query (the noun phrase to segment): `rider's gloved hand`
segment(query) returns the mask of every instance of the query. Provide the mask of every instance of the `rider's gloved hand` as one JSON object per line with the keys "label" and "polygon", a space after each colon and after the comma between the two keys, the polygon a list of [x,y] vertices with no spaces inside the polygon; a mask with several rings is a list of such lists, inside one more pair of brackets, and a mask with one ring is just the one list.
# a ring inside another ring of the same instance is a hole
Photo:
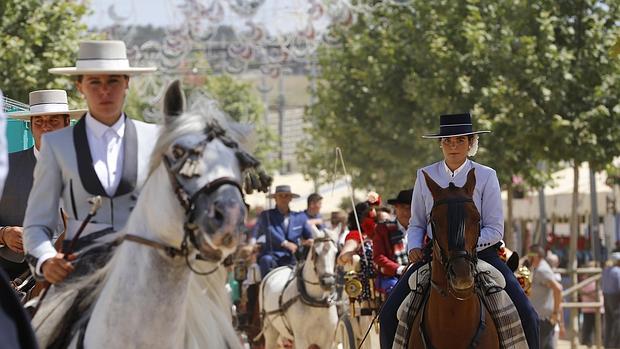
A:
{"label": "rider's gloved hand", "polygon": [[53,284],[59,283],[66,279],[69,274],[74,271],[74,267],[70,261],[75,260],[76,256],[73,254],[69,255],[67,260],[64,259],[64,254],[60,253],[53,257],[45,261],[41,266],[41,270],[45,279],[49,282]]}

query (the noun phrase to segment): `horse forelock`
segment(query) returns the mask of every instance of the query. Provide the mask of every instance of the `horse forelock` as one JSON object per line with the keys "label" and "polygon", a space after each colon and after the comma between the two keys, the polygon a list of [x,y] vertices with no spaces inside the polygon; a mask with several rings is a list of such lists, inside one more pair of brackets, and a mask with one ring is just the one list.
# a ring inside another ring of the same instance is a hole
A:
{"label": "horse forelock", "polygon": [[[190,108],[182,114],[169,121],[161,128],[159,136],[151,157],[149,173],[151,173],[161,164],[163,156],[177,139],[186,135],[194,133],[205,133],[211,138],[222,130],[225,134],[224,143],[231,141],[237,144],[241,149],[246,150],[252,147],[252,127],[248,125],[235,122],[228,117],[220,108],[217,102],[204,94],[194,94],[190,99]],[[218,130],[214,132],[210,129],[218,127]]]}
{"label": "horse forelock", "polygon": [[465,209],[465,202],[449,202],[448,205],[448,245],[450,249],[461,250],[465,247],[465,224],[467,216]]}

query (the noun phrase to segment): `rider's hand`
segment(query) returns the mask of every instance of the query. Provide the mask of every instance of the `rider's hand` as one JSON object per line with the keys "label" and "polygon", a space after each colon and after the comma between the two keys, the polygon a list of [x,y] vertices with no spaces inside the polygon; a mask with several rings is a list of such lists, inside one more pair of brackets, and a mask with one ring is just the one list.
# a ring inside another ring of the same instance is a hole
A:
{"label": "rider's hand", "polygon": [[337,263],[340,265],[342,265],[351,264],[353,255],[356,254],[356,251],[347,251],[349,252],[344,252],[339,255],[337,259]]}
{"label": "rider's hand", "polygon": [[289,241],[284,241],[281,246],[285,248],[294,254],[297,251],[298,247],[296,244]]}
{"label": "rider's hand", "polygon": [[414,248],[410,250],[408,254],[408,258],[410,263],[415,263],[420,262],[423,258],[423,254],[421,248]]}
{"label": "rider's hand", "polygon": [[4,243],[8,248],[17,253],[23,254],[23,241],[22,243],[23,228],[16,226],[9,226],[3,228],[2,233],[2,238]]}
{"label": "rider's hand", "polygon": [[70,273],[74,271],[74,267],[70,261],[75,259],[75,255],[70,255],[67,261],[64,258],[64,254],[58,253],[57,255],[47,260],[42,264],[41,269],[44,277],[49,283],[55,284],[63,281]]}

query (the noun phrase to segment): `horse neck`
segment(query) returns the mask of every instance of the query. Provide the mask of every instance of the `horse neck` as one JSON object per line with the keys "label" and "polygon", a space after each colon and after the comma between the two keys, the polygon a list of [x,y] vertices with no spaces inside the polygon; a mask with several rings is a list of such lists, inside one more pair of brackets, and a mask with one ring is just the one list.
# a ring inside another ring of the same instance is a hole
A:
{"label": "horse neck", "polygon": [[[182,341],[186,324],[184,320],[187,300],[190,272],[180,258],[173,259],[165,255],[161,251],[142,245],[125,241],[118,249],[114,259],[114,263],[96,304],[87,330],[86,347],[119,347],[127,343],[135,343],[139,347],[175,347]],[[108,334],[115,333],[114,337]]]}
{"label": "horse neck", "polygon": [[148,178],[141,191],[137,202],[129,218],[125,229],[126,233],[140,236],[147,239],[163,243],[178,248],[183,240],[183,210],[178,200],[172,190],[169,177],[164,166],[161,163]]}

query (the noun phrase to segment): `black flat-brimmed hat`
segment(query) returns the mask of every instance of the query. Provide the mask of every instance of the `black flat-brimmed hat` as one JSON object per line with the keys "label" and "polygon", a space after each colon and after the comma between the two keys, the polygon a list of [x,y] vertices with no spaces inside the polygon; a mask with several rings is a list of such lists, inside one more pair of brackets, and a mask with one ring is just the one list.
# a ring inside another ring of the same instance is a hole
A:
{"label": "black flat-brimmed hat", "polygon": [[396,198],[388,199],[387,202],[389,205],[402,204],[411,204],[412,200],[412,197],[413,189],[406,189],[408,190],[403,190],[399,192]]}
{"label": "black flat-brimmed hat", "polygon": [[276,185],[275,192],[273,193],[268,195],[268,198],[272,198],[276,196],[275,195],[280,193],[287,194],[291,194],[293,198],[298,198],[300,197],[298,194],[292,193],[290,185],[278,185],[277,187]]}
{"label": "black flat-brimmed hat", "polygon": [[469,135],[487,133],[492,132],[487,130],[481,130],[477,131],[473,130],[472,119],[470,113],[463,113],[461,114],[448,114],[440,116],[440,130],[438,134],[425,135],[421,137],[431,139],[436,138],[451,137]]}

